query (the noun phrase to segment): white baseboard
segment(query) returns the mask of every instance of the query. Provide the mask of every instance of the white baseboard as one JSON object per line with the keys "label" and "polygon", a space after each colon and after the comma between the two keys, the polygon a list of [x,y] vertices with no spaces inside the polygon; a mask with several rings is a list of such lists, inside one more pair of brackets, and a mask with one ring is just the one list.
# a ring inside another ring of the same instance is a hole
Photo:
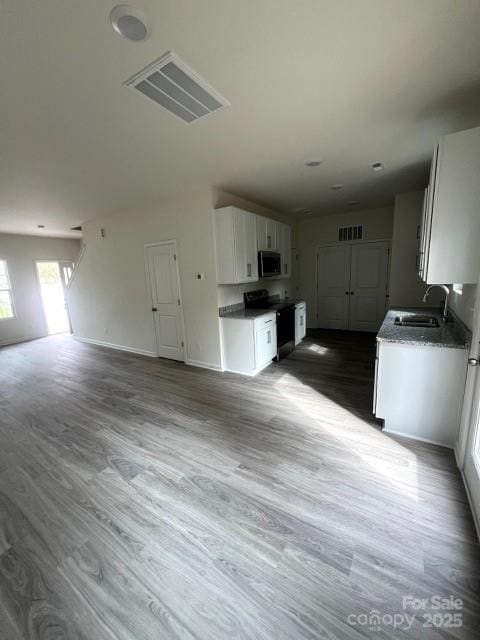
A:
{"label": "white baseboard", "polygon": [[444,447],[449,449],[454,450],[454,447],[441,442],[428,439],[412,435],[397,431],[384,428],[382,432],[402,437],[413,440]]}
{"label": "white baseboard", "polygon": [[25,337],[11,340],[1,341],[0,342],[0,347],[12,345],[24,342],[32,341],[46,337],[48,337],[44,335],[40,335],[40,336],[29,337]]}
{"label": "white baseboard", "polygon": [[144,350],[125,346],[107,342],[73,335],[74,338],[79,341],[95,345],[123,351],[151,357],[158,357],[156,353],[152,351]]}
{"label": "white baseboard", "polygon": [[223,368],[219,365],[214,364],[206,362],[187,359],[186,361],[185,359],[185,364],[196,367],[208,369],[221,372],[223,371]]}

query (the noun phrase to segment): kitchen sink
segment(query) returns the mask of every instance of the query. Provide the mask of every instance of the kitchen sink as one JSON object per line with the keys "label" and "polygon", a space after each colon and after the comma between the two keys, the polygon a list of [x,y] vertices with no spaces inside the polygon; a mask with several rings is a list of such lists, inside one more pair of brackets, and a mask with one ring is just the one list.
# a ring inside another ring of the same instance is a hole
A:
{"label": "kitchen sink", "polygon": [[439,323],[437,318],[433,316],[421,315],[407,315],[403,316],[397,316],[395,319],[394,324],[398,326],[412,327],[433,328],[439,327]]}

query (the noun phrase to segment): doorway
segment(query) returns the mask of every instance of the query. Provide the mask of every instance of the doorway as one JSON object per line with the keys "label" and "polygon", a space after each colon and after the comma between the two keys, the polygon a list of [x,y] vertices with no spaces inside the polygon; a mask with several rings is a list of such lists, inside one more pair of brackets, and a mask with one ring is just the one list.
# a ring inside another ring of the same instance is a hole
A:
{"label": "doorway", "polygon": [[185,361],[185,349],[182,306],[180,291],[180,282],[179,278],[176,241],[169,241],[146,246],[146,261],[152,312],[154,322],[157,356],[182,361]]}
{"label": "doorway", "polygon": [[387,298],[389,247],[388,240],[371,242],[340,243],[318,247],[317,282],[318,289],[317,304],[318,324],[319,328],[373,332],[377,332],[384,318]]}
{"label": "doorway", "polygon": [[44,314],[47,327],[47,331],[48,335],[71,332],[71,327],[66,302],[65,291],[71,276],[73,272],[74,266],[73,262],[61,261],[40,260],[36,262],[36,266]]}

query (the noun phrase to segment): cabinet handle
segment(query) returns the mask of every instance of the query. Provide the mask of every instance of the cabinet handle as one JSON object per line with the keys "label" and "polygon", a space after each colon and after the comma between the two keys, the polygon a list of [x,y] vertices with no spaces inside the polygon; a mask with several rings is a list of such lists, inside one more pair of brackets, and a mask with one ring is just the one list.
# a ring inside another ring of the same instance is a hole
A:
{"label": "cabinet handle", "polygon": [[267,235],[267,248],[271,248],[272,246],[271,236],[269,235]]}
{"label": "cabinet handle", "polygon": [[272,323],[274,321],[271,319],[266,321],[265,320],[264,324]]}
{"label": "cabinet handle", "polygon": [[252,267],[251,263],[247,263],[247,277],[251,277],[252,275]]}
{"label": "cabinet handle", "polygon": [[284,271],[286,275],[288,272],[288,267],[286,262],[284,265]]}
{"label": "cabinet handle", "polygon": [[345,295],[349,295],[349,291],[345,291]]}
{"label": "cabinet handle", "polygon": [[354,295],[354,291],[350,291],[350,295]]}
{"label": "cabinet handle", "polygon": [[300,326],[303,326],[304,322],[304,317],[302,316],[300,316]]}
{"label": "cabinet handle", "polygon": [[152,307],[152,312],[156,312],[158,309],[156,307]]}
{"label": "cabinet handle", "polygon": [[271,342],[271,331],[268,331],[267,334],[267,344],[270,344]]}

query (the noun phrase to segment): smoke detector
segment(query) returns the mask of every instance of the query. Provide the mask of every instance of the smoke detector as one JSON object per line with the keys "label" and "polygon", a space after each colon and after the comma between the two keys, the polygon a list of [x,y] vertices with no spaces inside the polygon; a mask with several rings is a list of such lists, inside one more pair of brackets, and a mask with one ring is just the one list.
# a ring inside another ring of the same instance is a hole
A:
{"label": "smoke detector", "polygon": [[119,35],[129,40],[137,42],[145,40],[148,34],[147,20],[145,14],[140,10],[125,4],[114,6],[110,14],[110,22],[115,32]]}

